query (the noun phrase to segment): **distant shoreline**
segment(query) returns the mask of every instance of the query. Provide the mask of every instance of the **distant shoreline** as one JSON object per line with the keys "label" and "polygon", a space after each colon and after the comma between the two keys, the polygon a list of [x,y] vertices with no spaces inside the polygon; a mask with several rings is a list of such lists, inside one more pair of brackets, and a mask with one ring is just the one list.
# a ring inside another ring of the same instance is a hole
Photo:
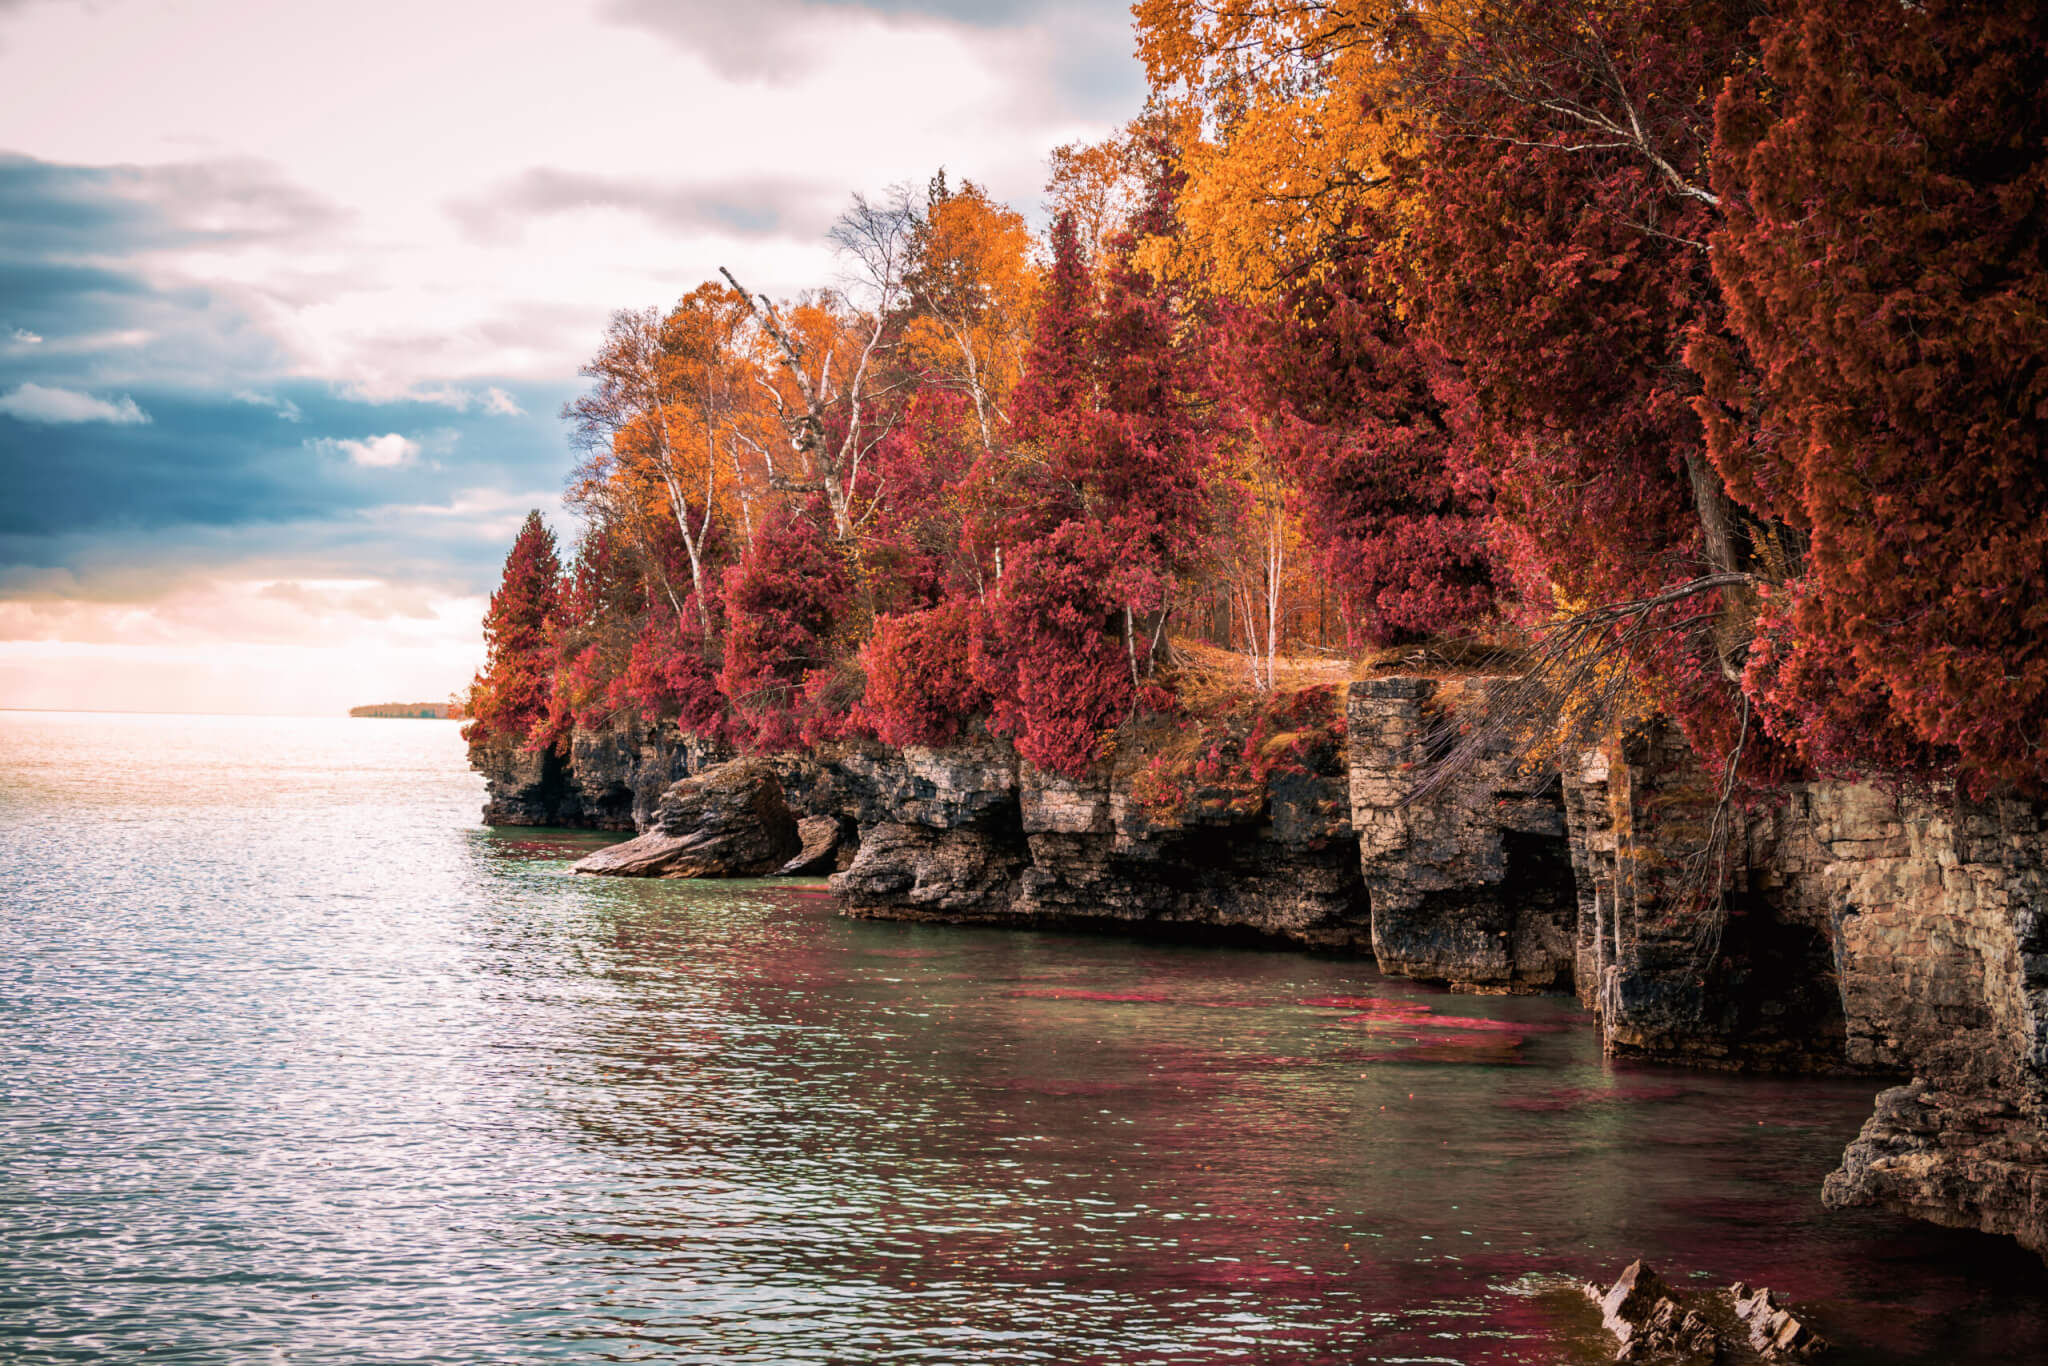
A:
{"label": "distant shoreline", "polygon": [[354,707],[349,710],[349,717],[383,719],[464,719],[461,709],[449,703],[418,702],[414,703],[383,703]]}

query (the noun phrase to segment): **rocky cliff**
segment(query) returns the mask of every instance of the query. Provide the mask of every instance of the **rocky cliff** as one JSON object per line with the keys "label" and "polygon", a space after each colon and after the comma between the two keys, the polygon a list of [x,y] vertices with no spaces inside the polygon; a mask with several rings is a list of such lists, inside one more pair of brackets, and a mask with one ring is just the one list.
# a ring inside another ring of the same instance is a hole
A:
{"label": "rocky cliff", "polygon": [[493,737],[470,745],[471,764],[486,778],[487,798],[482,820],[488,825],[644,830],[655,821],[660,798],[672,784],[731,757],[725,749],[679,733],[671,723],[648,725],[626,717],[612,729],[576,728],[563,751],[526,749],[510,737]]}
{"label": "rocky cliff", "polygon": [[1887,1074],[1898,1079],[1826,1188],[1829,1202],[1878,1204],[1925,1219],[2011,1235],[2048,1256],[2048,825],[2035,804],[1894,795],[1863,784],[1797,786],[1774,808],[1731,815],[1675,733],[1654,725],[1549,770],[1526,770],[1504,747],[1485,753],[1448,788],[1422,794],[1416,780],[1433,741],[1507,680],[1380,678],[1353,683],[1343,703],[1342,744],[1306,747],[1296,760],[1174,787],[1147,781],[1152,756],[1134,745],[1081,781],[1038,771],[985,735],[942,750],[847,743],[740,763],[660,726],[577,733],[561,756],[478,745],[471,756],[490,781],[487,821],[642,830],[643,837],[594,857],[585,871],[674,876],[829,870],[848,914],[867,917],[1248,937],[1373,957],[1382,971],[1480,991],[1573,990],[1592,1013],[1609,1054],[1693,1066]]}

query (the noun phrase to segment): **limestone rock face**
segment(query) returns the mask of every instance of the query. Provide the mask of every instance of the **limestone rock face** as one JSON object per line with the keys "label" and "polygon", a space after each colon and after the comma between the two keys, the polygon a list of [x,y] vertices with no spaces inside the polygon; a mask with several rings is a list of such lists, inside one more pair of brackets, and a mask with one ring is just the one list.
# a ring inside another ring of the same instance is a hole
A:
{"label": "limestone rock face", "polygon": [[1563,801],[1553,772],[1523,772],[1505,741],[1479,757],[1447,791],[1419,800],[1415,788],[1426,767],[1430,739],[1455,723],[1460,706],[1476,709],[1513,679],[1484,677],[1444,681],[1404,676],[1354,682],[1348,698],[1349,806],[1371,904],[1372,946],[1382,971],[1481,991],[1570,990],[1574,979],[1578,910]]}
{"label": "limestone rock face", "polygon": [[720,747],[680,734],[671,723],[646,724],[628,720],[605,730],[575,729],[564,751],[523,749],[512,737],[489,737],[470,744],[470,763],[487,778],[487,801],[482,818],[487,824],[633,830],[649,828],[660,796],[672,783],[705,770],[728,757]]}
{"label": "limestone rock face", "polygon": [[991,828],[1015,821],[1018,760],[1009,746],[981,737],[941,749],[911,746],[899,750],[868,742],[842,742],[802,754],[778,755],[773,760],[792,809],[806,815],[836,815],[863,827],[895,822],[923,825],[938,829]]}
{"label": "limestone rock face", "polygon": [[1913,1084],[1888,1090],[1822,1193],[1830,1205],[1876,1205],[1937,1223],[2008,1235],[2048,1257],[2048,815],[2038,803],[1890,792],[1865,783],[1818,782],[1791,787],[1776,808],[1737,814],[1729,846],[1725,917],[1685,895],[1682,872],[1710,826],[1716,787],[1670,732],[1655,728],[1582,759],[1567,784],[1580,902],[1581,971],[1598,977],[1594,1003],[1607,1052],[1694,1064],[1913,1074]]}
{"label": "limestone rock face", "polygon": [[599,851],[572,866],[573,872],[627,876],[694,877],[740,877],[765,875],[777,871],[800,850],[797,826],[784,801],[780,784],[772,767],[757,758],[733,761],[672,785],[662,797],[653,829],[623,845]]}
{"label": "limestone rock face", "polygon": [[731,757],[726,747],[678,733],[672,724],[648,725],[631,722],[600,730],[577,727],[570,736],[567,769],[574,797],[585,824],[602,829],[647,829],[653,823],[661,798],[675,782],[704,772]]}
{"label": "limestone rock face", "polygon": [[[1276,774],[1255,792],[1231,788],[1194,791],[1174,810],[1148,810],[1130,796],[1137,760],[1077,780],[1019,764],[999,749],[971,746],[957,751],[904,751],[898,773],[884,761],[834,759],[806,788],[808,802],[827,792],[834,809],[860,814],[863,841],[853,864],[833,880],[852,914],[872,917],[996,921],[1027,925],[1104,926],[1197,935],[1244,934],[1360,953],[1370,946],[1363,890],[1351,851],[1342,764],[1323,772]],[[947,877],[959,882],[951,893],[940,890]]]}
{"label": "limestone rock face", "polygon": [[490,826],[541,826],[574,824],[577,812],[565,810],[568,783],[561,757],[552,751],[522,749],[513,737],[491,737],[469,744],[470,765],[485,776],[487,797],[482,819]]}
{"label": "limestone rock face", "polygon": [[977,921],[1006,919],[1010,914],[1023,853],[1016,840],[1003,834],[965,828],[945,829],[892,821],[866,828],[854,862],[831,879],[832,889],[844,896],[851,915],[908,920]]}
{"label": "limestone rock face", "polygon": [[1132,795],[1142,756],[1135,757],[1082,781],[1025,768],[1020,812],[1031,864],[1022,874],[1018,910],[1048,923],[1105,925],[1280,939],[1316,948],[1359,953],[1369,951],[1369,919],[1363,886],[1352,857],[1341,759],[1315,770],[1277,769],[1260,783],[1197,786],[1172,806],[1147,805]]}
{"label": "limestone rock face", "polygon": [[[1720,783],[1693,756],[1675,727],[1658,721],[1579,758],[1563,775],[1578,900],[1576,970],[1581,1000],[1597,1012],[1607,1053],[1697,1066],[1798,1071],[1859,1071],[1844,1049],[1845,1028],[1826,898],[1804,873],[1790,873],[1777,862],[1791,835],[1784,812],[1720,812]],[[1721,868],[1724,892],[1714,895],[1714,867]],[[1722,822],[1720,854],[1713,852],[1718,820]]]}
{"label": "limestone rock face", "polygon": [[806,816],[796,821],[800,850],[775,872],[781,876],[814,876],[830,873],[840,866],[838,861],[845,836],[840,819],[832,816]]}

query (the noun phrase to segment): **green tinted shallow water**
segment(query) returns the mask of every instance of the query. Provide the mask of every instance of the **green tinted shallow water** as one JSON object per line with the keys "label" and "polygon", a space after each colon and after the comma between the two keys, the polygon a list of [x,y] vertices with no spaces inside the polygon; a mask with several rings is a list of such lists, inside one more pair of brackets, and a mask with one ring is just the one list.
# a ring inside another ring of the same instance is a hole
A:
{"label": "green tinted shallow water", "polygon": [[1558,1286],[1647,1253],[1670,1277],[1758,1278],[1816,1306],[1852,1362],[2007,1363],[2048,1358],[2041,1266],[1995,1241],[1817,1207],[1819,1181],[1865,1116],[1872,1085],[1746,1079],[1603,1065],[1584,1019],[1564,1001],[1458,997],[1379,979],[1366,965],[1294,954],[843,920],[817,884],[572,880],[566,862],[602,837],[478,829],[480,793],[451,722],[0,714],[0,1360],[871,1362],[1572,1362],[1605,1359],[1584,1306]]}

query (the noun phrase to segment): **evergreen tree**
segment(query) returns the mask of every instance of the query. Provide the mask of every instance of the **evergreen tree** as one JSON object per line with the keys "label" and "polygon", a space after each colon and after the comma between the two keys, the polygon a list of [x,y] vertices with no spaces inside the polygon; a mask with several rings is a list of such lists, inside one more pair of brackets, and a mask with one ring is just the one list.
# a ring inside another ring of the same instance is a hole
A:
{"label": "evergreen tree", "polygon": [[488,655],[485,669],[477,676],[472,694],[470,737],[515,737],[537,748],[555,737],[539,732],[550,711],[557,637],[562,623],[561,567],[553,534],[545,525],[538,510],[530,511],[507,557],[500,587],[492,598],[483,623]]}

